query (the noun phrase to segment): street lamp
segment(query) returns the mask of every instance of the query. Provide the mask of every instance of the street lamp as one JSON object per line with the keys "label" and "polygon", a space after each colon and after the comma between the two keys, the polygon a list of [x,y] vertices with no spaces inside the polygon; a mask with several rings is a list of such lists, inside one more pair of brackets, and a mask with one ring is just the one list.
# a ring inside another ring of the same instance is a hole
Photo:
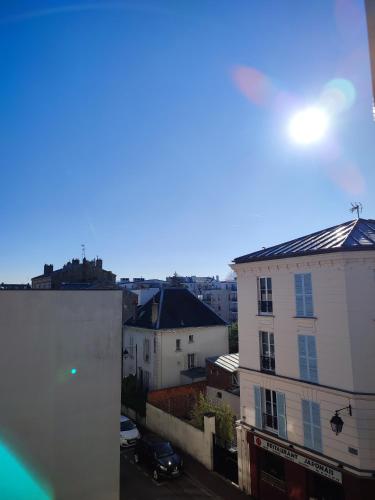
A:
{"label": "street lamp", "polygon": [[343,408],[335,411],[335,415],[331,418],[330,422],[332,430],[338,435],[342,430],[344,423],[342,419],[339,415],[340,411],[348,410],[348,414],[352,417],[352,408],[350,404],[349,405],[349,406]]}
{"label": "street lamp", "polygon": [[[128,358],[130,354],[127,348],[131,348],[133,351],[134,345],[130,345],[128,346],[124,346],[125,348],[122,353],[123,359],[127,359]],[[137,358],[137,344],[135,344],[135,365],[136,363],[135,370],[135,376],[137,377],[138,368],[137,363],[138,363]]]}

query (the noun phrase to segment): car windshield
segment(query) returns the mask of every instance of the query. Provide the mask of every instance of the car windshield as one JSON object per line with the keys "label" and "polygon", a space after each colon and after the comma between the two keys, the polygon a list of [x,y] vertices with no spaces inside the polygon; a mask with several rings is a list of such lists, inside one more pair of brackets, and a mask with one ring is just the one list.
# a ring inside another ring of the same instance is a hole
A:
{"label": "car windshield", "polygon": [[163,458],[171,455],[175,453],[174,452],[169,442],[164,442],[166,443],[160,443],[156,445],[155,446],[155,452],[157,457],[159,458]]}
{"label": "car windshield", "polygon": [[121,431],[128,431],[136,428],[136,426],[131,420],[127,420],[122,422],[121,423]]}

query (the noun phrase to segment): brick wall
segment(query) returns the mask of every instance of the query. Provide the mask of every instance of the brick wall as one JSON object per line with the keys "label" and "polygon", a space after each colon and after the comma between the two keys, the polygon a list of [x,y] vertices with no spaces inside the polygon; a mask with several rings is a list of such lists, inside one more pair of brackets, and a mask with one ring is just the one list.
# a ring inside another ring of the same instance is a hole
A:
{"label": "brick wall", "polygon": [[149,403],[165,412],[180,418],[188,418],[197,398],[199,393],[205,393],[206,389],[206,381],[198,382],[187,385],[173,387],[149,392],[147,399]]}

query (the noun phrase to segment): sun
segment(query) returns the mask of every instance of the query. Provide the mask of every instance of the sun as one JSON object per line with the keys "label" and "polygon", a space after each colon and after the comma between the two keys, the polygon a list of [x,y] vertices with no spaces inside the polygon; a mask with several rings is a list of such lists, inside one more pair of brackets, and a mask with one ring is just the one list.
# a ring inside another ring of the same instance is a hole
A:
{"label": "sun", "polygon": [[316,107],[310,107],[296,113],[292,118],[289,124],[289,133],[292,139],[297,143],[307,145],[318,141],[323,138],[327,131],[329,124],[329,119],[327,114],[324,109]]}

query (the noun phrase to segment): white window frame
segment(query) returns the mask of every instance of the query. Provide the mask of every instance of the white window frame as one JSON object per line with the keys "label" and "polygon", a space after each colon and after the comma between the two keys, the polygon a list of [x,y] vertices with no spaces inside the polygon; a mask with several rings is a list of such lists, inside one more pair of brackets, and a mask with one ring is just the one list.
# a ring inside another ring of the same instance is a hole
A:
{"label": "white window frame", "polygon": [[[257,285],[258,307],[258,315],[273,315],[273,305],[272,278],[268,276],[257,277]],[[262,294],[261,290],[262,280],[264,280],[265,286],[265,295],[268,300],[262,300]],[[267,303],[266,307],[267,311],[262,311],[262,303]],[[269,279],[271,284],[270,289],[268,286],[268,281]],[[271,306],[270,308],[269,303]]]}
{"label": "white window frame", "polygon": [[[196,364],[195,366],[196,358],[196,354],[194,353],[190,353],[187,355],[187,359],[188,369],[190,369],[195,368]],[[192,364],[191,362],[192,359]]]}
{"label": "white window frame", "polygon": [[131,335],[129,338],[129,355],[130,359],[133,359],[134,357],[134,337]]}
{"label": "white window frame", "polygon": [[[263,406],[262,410],[263,414],[263,425],[264,429],[274,433],[278,433],[278,423],[277,404],[277,400],[276,391],[270,389],[262,388],[262,402]],[[267,415],[270,415],[276,422],[276,426],[271,426],[267,425]],[[269,401],[267,401],[267,394],[271,395]]]}
{"label": "white window frame", "polygon": [[[260,361],[260,365],[261,371],[266,371],[271,373],[275,373],[275,350],[274,333],[262,330],[259,333],[260,355],[261,356]],[[270,361],[271,365],[271,369],[264,369],[262,363],[262,357],[267,358],[273,359],[274,368],[272,368],[272,361]],[[266,352],[263,351],[264,344],[266,344],[267,348]],[[263,342],[264,337],[266,340],[266,342]]]}
{"label": "white window frame", "polygon": [[145,338],[143,342],[143,356],[144,362],[149,363],[150,361],[151,356],[150,351],[150,339],[146,338]]}
{"label": "white window frame", "polygon": [[192,334],[190,335],[189,336],[189,343],[194,343],[194,335]]}
{"label": "white window frame", "polygon": [[[314,308],[313,293],[312,276],[311,272],[307,273],[294,273],[295,285],[295,289],[296,311],[296,317],[314,317]],[[311,294],[306,292],[305,281],[307,275],[311,276],[310,277],[311,289]],[[296,276],[301,276],[301,287],[302,289],[300,294],[297,294],[296,283]],[[311,313],[307,313],[307,296],[311,295]],[[299,297],[302,302],[302,311],[298,312],[297,301]]]}

